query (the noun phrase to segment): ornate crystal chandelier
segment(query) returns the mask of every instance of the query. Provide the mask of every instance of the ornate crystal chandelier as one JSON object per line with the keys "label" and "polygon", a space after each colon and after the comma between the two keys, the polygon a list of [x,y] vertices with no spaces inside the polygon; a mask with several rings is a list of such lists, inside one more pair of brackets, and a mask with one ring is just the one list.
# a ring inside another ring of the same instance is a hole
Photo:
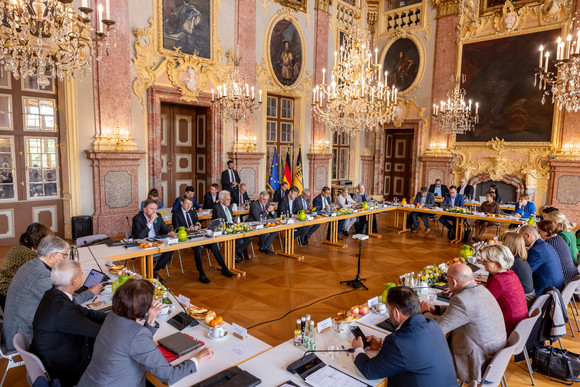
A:
{"label": "ornate crystal chandelier", "polygon": [[552,92],[552,101],[561,110],[564,106],[568,112],[577,112],[580,108],[580,31],[579,29],[574,40],[571,34],[567,35],[566,42],[560,36],[557,41],[557,47],[556,58],[553,62],[556,68],[555,72],[549,71],[549,65],[550,51],[544,52],[544,47],[540,45],[539,52],[539,66],[536,70],[534,81],[534,86],[537,86],[543,93],[541,101],[543,105],[547,96]]}
{"label": "ornate crystal chandelier", "polygon": [[116,23],[110,19],[109,0],[106,0],[106,18],[103,18],[103,6],[99,5],[97,19],[98,30],[93,33],[91,25],[91,16],[93,9],[87,6],[87,0],[83,1],[78,13],[73,9],[72,0],[2,0],[0,4],[2,19],[0,26],[0,64],[16,78],[22,77],[37,76],[39,86],[45,87],[50,84],[49,78],[69,79],[79,71],[82,77],[91,67],[92,56],[95,56],[97,60],[101,59],[101,52],[107,50],[110,44],[108,39],[111,26]]}
{"label": "ornate crystal chandelier", "polygon": [[382,65],[378,64],[377,49],[375,49],[374,63],[372,63],[372,54],[369,48],[367,35],[361,29],[357,28],[351,33],[344,34],[344,43],[340,48],[340,52],[335,52],[334,65],[331,75],[330,84],[326,84],[326,69],[322,70],[323,83],[313,88],[313,98],[312,109],[316,116],[333,131],[353,133],[360,131],[373,130],[385,123],[392,122],[397,105],[397,90],[394,86],[390,88],[386,85],[387,71],[383,76]]}
{"label": "ornate crystal chandelier", "polygon": [[[475,111],[472,115],[472,99],[466,103],[465,97],[466,93],[465,89],[460,87],[460,83],[458,79],[454,84],[454,88],[448,91],[447,95],[448,97],[447,101],[441,101],[440,105],[434,104],[432,117],[433,123],[447,134],[461,134],[473,130],[475,125],[479,122],[478,108],[479,104],[475,102]],[[460,81],[465,82],[465,77],[463,74]]]}
{"label": "ornate crystal chandelier", "polygon": [[259,94],[259,103],[255,102],[255,90],[252,85],[251,89],[245,79],[244,75],[239,72],[239,58],[234,58],[232,71],[227,75],[225,84],[217,86],[217,99],[215,99],[215,94],[214,89],[211,90],[212,96],[211,100],[216,110],[219,117],[227,121],[231,121],[237,124],[246,120],[253,116],[255,110],[259,109],[262,103],[262,90],[258,90]]}

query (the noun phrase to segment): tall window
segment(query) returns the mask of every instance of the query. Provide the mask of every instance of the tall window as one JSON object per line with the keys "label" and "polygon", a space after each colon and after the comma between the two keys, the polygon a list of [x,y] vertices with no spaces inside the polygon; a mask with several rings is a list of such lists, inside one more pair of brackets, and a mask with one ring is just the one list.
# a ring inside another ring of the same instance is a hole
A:
{"label": "tall window", "polygon": [[293,99],[272,95],[267,95],[267,120],[266,127],[267,149],[267,158],[268,178],[270,173],[273,155],[275,148],[278,155],[279,177],[282,179],[287,150],[289,151],[292,163],[293,149],[294,115],[294,101]]}
{"label": "tall window", "polygon": [[350,161],[349,157],[350,153],[350,136],[346,133],[339,134],[335,132],[333,133],[332,156],[332,178],[333,184],[338,184],[340,179],[341,180],[349,179],[349,169]]}

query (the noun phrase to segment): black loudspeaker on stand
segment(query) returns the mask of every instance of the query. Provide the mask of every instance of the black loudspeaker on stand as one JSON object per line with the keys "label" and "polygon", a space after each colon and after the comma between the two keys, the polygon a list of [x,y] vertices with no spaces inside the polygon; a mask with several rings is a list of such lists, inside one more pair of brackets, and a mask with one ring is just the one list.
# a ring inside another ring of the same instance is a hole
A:
{"label": "black loudspeaker on stand", "polygon": [[343,281],[339,282],[342,284],[346,283],[349,286],[351,286],[356,289],[363,287],[366,291],[368,288],[362,283],[367,279],[360,279],[361,265],[362,242],[370,237],[364,234],[355,234],[352,239],[359,239],[359,251],[357,255],[358,260],[357,265],[357,273],[355,279],[347,281]]}

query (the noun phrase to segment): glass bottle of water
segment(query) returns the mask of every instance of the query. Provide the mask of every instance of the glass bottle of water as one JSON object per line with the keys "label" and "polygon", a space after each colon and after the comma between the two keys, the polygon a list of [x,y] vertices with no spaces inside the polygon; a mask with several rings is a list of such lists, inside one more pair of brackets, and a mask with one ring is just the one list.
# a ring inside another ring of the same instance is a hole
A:
{"label": "glass bottle of water", "polygon": [[316,337],[314,321],[311,320],[310,323],[310,327],[309,332],[310,330],[309,343],[309,350],[316,350]]}

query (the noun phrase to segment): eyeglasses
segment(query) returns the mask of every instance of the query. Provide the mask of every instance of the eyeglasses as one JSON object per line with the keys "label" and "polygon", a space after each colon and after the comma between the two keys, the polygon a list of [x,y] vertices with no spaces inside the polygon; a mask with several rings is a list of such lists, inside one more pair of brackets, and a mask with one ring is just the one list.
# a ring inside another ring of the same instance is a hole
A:
{"label": "eyeglasses", "polygon": [[69,257],[69,253],[65,253],[67,254],[61,252],[57,252],[55,253],[60,254],[65,258],[63,259],[68,259]]}

